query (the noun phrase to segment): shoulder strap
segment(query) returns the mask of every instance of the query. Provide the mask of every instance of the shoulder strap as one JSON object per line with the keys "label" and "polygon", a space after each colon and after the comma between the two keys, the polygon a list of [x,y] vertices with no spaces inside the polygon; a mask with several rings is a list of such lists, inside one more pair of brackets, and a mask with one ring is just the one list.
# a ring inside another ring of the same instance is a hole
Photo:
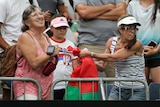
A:
{"label": "shoulder strap", "polygon": [[110,47],[111,54],[115,53],[114,52],[115,46],[117,42],[118,38],[117,35],[115,38],[114,36]]}
{"label": "shoulder strap", "polygon": [[42,34],[46,37],[46,38],[49,44],[51,45],[51,43],[47,34],[45,33]]}
{"label": "shoulder strap", "polygon": [[[25,33],[27,33],[33,40],[34,42],[34,39],[30,33],[26,31]],[[35,42],[34,43],[35,45]]]}
{"label": "shoulder strap", "polygon": [[[51,43],[48,36],[47,35],[43,33],[43,34],[46,38],[49,44],[51,45]],[[34,39],[30,33],[26,31],[27,35],[28,33],[29,35],[33,40],[34,41]],[[34,42],[34,43],[35,43],[36,42]]]}

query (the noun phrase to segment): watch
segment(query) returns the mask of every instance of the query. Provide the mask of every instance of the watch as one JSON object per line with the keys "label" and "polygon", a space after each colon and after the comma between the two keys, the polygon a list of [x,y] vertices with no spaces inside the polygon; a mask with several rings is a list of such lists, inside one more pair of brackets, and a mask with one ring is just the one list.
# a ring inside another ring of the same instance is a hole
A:
{"label": "watch", "polygon": [[94,52],[91,52],[90,56],[93,57],[94,57]]}
{"label": "watch", "polygon": [[49,45],[47,49],[47,53],[46,51],[47,55],[52,55],[54,51],[54,47],[55,48],[53,45]]}

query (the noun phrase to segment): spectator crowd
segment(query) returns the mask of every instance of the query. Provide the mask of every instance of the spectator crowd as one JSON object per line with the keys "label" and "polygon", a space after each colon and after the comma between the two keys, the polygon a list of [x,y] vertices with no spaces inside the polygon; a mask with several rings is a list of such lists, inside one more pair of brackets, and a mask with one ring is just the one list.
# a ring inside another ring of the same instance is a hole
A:
{"label": "spectator crowd", "polygon": [[[153,82],[160,83],[160,35],[159,37],[160,31],[160,0],[0,0],[0,76],[3,77],[2,72],[2,65],[4,58],[5,50],[9,49],[9,47],[16,44],[17,45],[16,52],[17,58],[23,56],[18,62],[14,77],[27,77],[32,78],[38,81],[42,89],[42,100],[50,100],[51,85],[58,79],[65,79],[70,78],[76,67],[76,69],[82,65],[81,59],[88,56],[93,60],[97,70],[98,78],[107,78],[140,79],[147,83],[148,87]],[[144,85],[137,82],[117,82],[111,81],[108,83],[104,83],[104,87],[109,84],[113,86],[107,100],[119,100],[119,93],[121,90],[121,100],[145,100],[146,96]],[[32,83],[27,81],[26,88],[26,93],[24,93],[24,83],[19,81],[13,81],[13,90],[9,86],[6,81],[1,81],[2,91],[2,100],[10,100],[10,92],[13,91],[14,95],[14,100],[37,100],[37,87]],[[55,100],[63,100],[65,94],[66,86],[65,82],[59,82],[54,88],[54,96]],[[52,68],[52,71],[47,76],[43,73]],[[79,49],[79,54],[75,55],[73,51],[75,49]],[[97,92],[101,97],[101,90]],[[135,95],[131,94],[135,91]],[[72,46],[72,49],[68,48]],[[87,66],[86,68],[85,67],[87,73]]]}

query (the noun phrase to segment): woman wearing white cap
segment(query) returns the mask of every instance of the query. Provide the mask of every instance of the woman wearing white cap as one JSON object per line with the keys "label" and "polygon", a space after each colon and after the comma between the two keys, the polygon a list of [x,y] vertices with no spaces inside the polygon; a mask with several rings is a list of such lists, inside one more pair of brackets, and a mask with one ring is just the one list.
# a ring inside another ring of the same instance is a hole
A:
{"label": "woman wearing white cap", "polygon": [[[92,57],[101,59],[102,61],[98,63],[97,64],[98,69],[102,69],[106,66],[107,62],[115,62],[116,66],[115,73],[116,71],[116,78],[126,78],[135,79],[133,78],[140,79],[146,81],[145,75],[144,72],[144,63],[143,48],[142,44],[138,39],[137,41],[136,36],[137,26],[141,26],[140,25],[132,15],[128,15],[128,14],[119,18],[117,25],[119,32],[119,36],[115,37],[111,37],[107,42],[106,44],[106,48],[105,53],[94,53],[89,51],[83,50],[81,50],[81,52],[79,56],[82,57],[87,55],[91,55]],[[121,82],[115,81],[114,86],[111,91],[109,96],[108,100],[145,100],[145,88],[143,84],[139,82],[129,82],[119,81]],[[132,92],[133,90],[133,94],[132,96]]]}

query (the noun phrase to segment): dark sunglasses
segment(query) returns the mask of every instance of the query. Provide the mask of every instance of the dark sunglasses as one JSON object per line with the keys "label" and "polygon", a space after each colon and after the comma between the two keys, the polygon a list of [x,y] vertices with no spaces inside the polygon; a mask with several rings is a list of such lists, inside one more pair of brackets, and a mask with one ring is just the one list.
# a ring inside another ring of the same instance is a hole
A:
{"label": "dark sunglasses", "polygon": [[131,25],[127,26],[121,26],[121,29],[124,30],[128,31],[129,30],[137,30],[139,29],[135,26],[137,25]]}

